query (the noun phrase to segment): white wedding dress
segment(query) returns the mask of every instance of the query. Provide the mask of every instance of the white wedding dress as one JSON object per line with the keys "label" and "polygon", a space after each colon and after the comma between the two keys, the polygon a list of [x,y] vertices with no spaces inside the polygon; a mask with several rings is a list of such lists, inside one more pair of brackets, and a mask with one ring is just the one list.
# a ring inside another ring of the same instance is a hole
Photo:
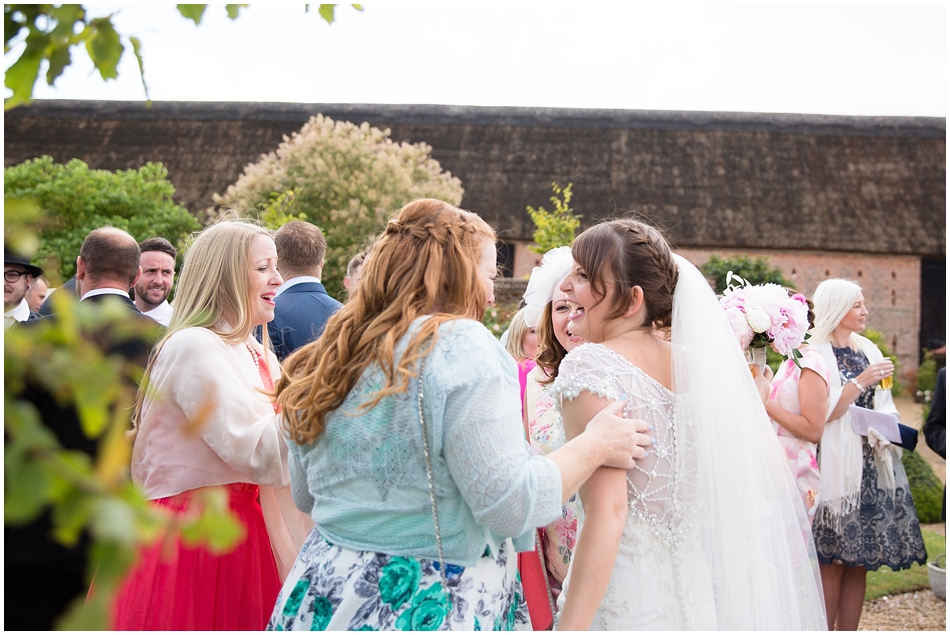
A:
{"label": "white wedding dress", "polygon": [[[609,585],[591,626],[592,630],[825,630],[827,626],[811,532],[796,486],[737,343],[705,278],[688,262],[677,256],[680,274],[674,298],[672,338],[673,388],[672,393],[617,353],[600,344],[587,343],[568,353],[551,388],[557,407],[585,391],[611,400],[628,395],[625,417],[643,419],[652,425],[656,443],[649,457],[627,472],[628,515]],[[570,571],[558,601],[561,607],[570,593]]]}
{"label": "white wedding dress", "polygon": [[[692,443],[681,446],[675,440],[693,437],[683,427],[691,424],[676,416],[676,396],[617,353],[599,344],[583,344],[568,355],[561,364],[558,377],[552,387],[559,408],[562,399],[572,400],[585,391],[612,400],[628,395],[628,402],[624,412],[627,418],[644,420],[654,427],[650,434],[657,440],[649,456],[627,473],[628,515],[610,582],[600,608],[593,621],[592,630],[708,630],[717,628],[709,572],[705,564],[694,516],[697,473]],[[570,573],[561,596],[562,601],[570,592]]]}

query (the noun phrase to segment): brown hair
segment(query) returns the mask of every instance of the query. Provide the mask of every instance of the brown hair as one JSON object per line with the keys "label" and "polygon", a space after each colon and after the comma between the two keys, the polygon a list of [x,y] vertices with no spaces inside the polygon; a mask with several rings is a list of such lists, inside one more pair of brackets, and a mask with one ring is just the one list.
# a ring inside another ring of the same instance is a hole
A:
{"label": "brown hair", "polygon": [[553,323],[553,304],[560,300],[556,299],[544,306],[542,316],[537,328],[538,340],[538,351],[536,362],[544,370],[546,377],[539,382],[544,384],[551,383],[557,377],[559,365],[568,353],[558,340],[554,332]]}
{"label": "brown hair", "polygon": [[139,243],[140,251],[143,253],[150,251],[156,251],[165,253],[171,256],[173,260],[177,258],[177,250],[168,240],[162,237],[154,237],[145,240]]}
{"label": "brown hair", "polygon": [[301,273],[310,271],[320,266],[323,262],[327,247],[326,239],[320,229],[311,223],[299,220],[295,220],[284,224],[275,232],[273,237],[276,245],[280,268],[293,273]]}
{"label": "brown hair", "polygon": [[[625,218],[606,221],[584,231],[572,244],[572,255],[575,261],[583,267],[590,281],[592,290],[602,298],[599,302],[611,297],[612,306],[606,317],[611,318],[621,317],[630,305],[630,290],[637,285],[643,290],[646,316],[643,327],[653,329],[669,328],[672,320],[672,301],[678,275],[678,270],[667,242],[658,230],[639,221]],[[607,292],[607,275],[613,280],[613,294]]]}
{"label": "brown hair", "polygon": [[105,226],[88,233],[83,242],[79,254],[85,263],[87,274],[93,281],[109,280],[122,281],[127,280],[130,287],[138,274],[141,251],[138,244],[129,234],[115,227]]}
{"label": "brown hair", "polygon": [[[366,368],[374,362],[381,367],[386,377],[385,385],[359,408],[364,411],[376,405],[383,397],[406,391],[418,360],[426,354],[422,347],[430,337],[434,346],[439,324],[460,317],[481,319],[488,298],[482,285],[477,279],[477,266],[484,239],[495,240],[494,231],[477,215],[432,198],[409,202],[394,217],[374,245],[371,258],[366,259],[358,293],[329,320],[322,337],[293,353],[285,362],[285,372],[277,386],[277,400],[283,407],[285,429],[297,444],[313,443],[322,431],[327,413],[340,407]],[[416,317],[432,314],[421,326],[409,342],[397,366],[394,353],[396,345]]]}

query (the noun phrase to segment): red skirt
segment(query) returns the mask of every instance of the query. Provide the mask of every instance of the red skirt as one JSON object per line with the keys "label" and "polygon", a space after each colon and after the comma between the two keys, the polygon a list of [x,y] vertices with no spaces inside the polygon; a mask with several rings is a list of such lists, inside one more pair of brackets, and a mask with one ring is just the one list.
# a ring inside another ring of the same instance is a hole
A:
{"label": "red skirt", "polygon": [[[258,486],[244,483],[227,484],[230,496],[230,508],[246,528],[246,537],[228,553],[215,555],[205,549],[185,546],[176,538],[170,551],[171,557],[163,557],[163,539],[142,550],[136,563],[118,590],[113,608],[113,630],[263,630],[272,612],[281,584],[258,500]],[[192,502],[188,492],[176,496],[155,500],[153,504],[183,514]]]}

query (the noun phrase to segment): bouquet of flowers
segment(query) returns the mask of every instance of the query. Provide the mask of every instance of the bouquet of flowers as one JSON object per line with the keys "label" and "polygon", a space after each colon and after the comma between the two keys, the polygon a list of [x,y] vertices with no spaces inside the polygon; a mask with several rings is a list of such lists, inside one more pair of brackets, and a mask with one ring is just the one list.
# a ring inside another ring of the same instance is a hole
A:
{"label": "bouquet of flowers", "polygon": [[782,286],[771,283],[752,285],[747,281],[729,272],[727,276],[727,288],[719,302],[743,349],[751,348],[763,348],[770,344],[774,344],[774,349],[787,358],[791,357],[797,365],[801,355],[797,349],[805,339],[808,326],[808,308],[806,298],[801,293],[790,296]]}

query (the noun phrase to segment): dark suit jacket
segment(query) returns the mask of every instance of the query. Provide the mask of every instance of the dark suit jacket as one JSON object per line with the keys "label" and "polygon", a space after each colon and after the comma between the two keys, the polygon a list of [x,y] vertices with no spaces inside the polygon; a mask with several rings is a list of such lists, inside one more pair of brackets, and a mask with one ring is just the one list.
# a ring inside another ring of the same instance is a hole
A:
{"label": "dark suit jacket", "polygon": [[278,359],[283,360],[298,348],[318,338],[322,333],[329,318],[343,305],[328,295],[322,283],[304,282],[290,287],[275,298],[276,307],[274,320],[268,324],[268,332]]}
{"label": "dark suit jacket", "polygon": [[932,396],[930,412],[923,428],[923,432],[928,446],[945,459],[946,432],[945,391],[945,385],[946,367],[938,370],[935,389]]}
{"label": "dark suit jacket", "polygon": [[[74,548],[67,548],[50,538],[52,523],[48,509],[30,524],[4,527],[6,563],[37,564],[46,567],[54,565],[62,569],[82,571],[85,566],[86,537]],[[152,338],[144,339],[140,336],[127,337],[116,332],[120,330],[101,323],[83,334],[107,355],[119,355],[127,360],[144,368],[152,345],[161,332],[154,321],[140,313],[129,298],[111,294],[91,296],[81,304],[99,305],[108,299],[120,302],[129,309],[127,322],[143,324],[153,334]],[[36,407],[45,426],[52,430],[63,448],[80,450],[95,458],[99,439],[91,439],[83,432],[78,414],[71,404],[62,404],[42,386],[28,383],[21,397]],[[13,328],[36,328],[57,319],[57,314],[17,324]]]}

